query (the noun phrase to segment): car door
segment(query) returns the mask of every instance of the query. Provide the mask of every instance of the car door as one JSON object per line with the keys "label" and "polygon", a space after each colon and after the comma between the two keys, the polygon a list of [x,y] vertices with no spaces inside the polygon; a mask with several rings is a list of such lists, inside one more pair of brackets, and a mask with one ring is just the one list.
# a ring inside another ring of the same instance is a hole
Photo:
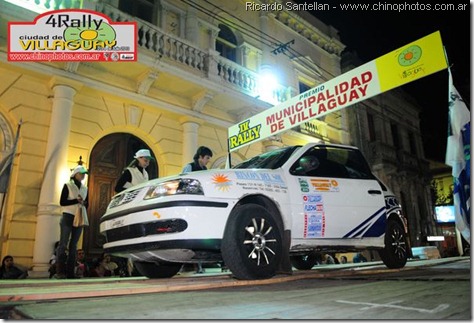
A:
{"label": "car door", "polygon": [[[292,236],[297,239],[328,238],[356,238],[381,236],[385,231],[386,216],[384,199],[382,190],[377,180],[372,174],[368,165],[361,153],[357,149],[335,146],[316,146],[308,150],[289,168],[290,178],[294,187],[300,188],[290,191],[293,213]],[[311,161],[304,160],[306,156]]]}

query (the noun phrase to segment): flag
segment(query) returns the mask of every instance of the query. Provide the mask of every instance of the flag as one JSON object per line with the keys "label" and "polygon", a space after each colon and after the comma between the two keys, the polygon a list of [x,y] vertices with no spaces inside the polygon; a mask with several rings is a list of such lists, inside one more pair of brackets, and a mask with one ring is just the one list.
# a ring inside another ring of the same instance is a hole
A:
{"label": "flag", "polygon": [[20,129],[22,122],[20,119],[17,130],[16,136],[14,142],[13,147],[8,151],[0,162],[0,193],[6,193],[8,187],[10,175],[14,157],[15,157],[17,145],[19,137]]}
{"label": "flag", "polygon": [[448,136],[446,154],[446,164],[452,167],[452,173],[454,185],[453,195],[455,211],[455,222],[457,228],[466,241],[470,242],[470,177],[471,173],[470,156],[470,139],[471,135],[470,124],[470,112],[458,92],[454,86],[450,70],[448,68],[449,74],[449,103],[448,126]]}

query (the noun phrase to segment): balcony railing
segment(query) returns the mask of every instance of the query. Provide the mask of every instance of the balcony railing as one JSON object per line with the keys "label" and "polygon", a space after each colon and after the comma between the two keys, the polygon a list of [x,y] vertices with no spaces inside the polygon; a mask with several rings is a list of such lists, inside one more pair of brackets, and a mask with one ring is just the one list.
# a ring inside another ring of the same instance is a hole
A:
{"label": "balcony railing", "polygon": [[140,19],[129,15],[112,6],[105,4],[98,4],[96,10],[110,17],[112,21],[136,21],[138,32],[138,46],[143,49],[153,52],[157,55],[167,58],[179,64],[183,64],[215,81],[229,84],[250,95],[254,94],[256,90],[256,83],[257,77],[255,73],[235,63],[220,56],[218,52],[212,53],[198,48],[186,40],[173,35],[168,34],[158,27]]}
{"label": "balcony railing", "polygon": [[257,74],[245,69],[241,66],[234,62],[219,56],[215,57],[217,65],[217,74],[220,80],[230,83],[244,90],[247,94],[252,95],[255,93],[257,86]]}

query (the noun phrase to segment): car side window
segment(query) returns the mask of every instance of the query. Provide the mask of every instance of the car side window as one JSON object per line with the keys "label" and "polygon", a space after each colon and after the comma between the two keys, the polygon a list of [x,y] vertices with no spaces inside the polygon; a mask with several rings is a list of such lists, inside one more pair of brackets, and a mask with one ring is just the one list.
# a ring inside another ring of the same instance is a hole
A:
{"label": "car side window", "polygon": [[342,178],[367,179],[372,179],[374,178],[367,163],[359,151],[350,149],[335,147],[321,147],[317,146],[307,151],[290,169],[290,174],[301,176],[327,177]]}
{"label": "car side window", "polygon": [[290,173],[294,175],[320,177],[325,177],[348,178],[349,175],[344,165],[339,162],[334,154],[327,149],[329,147],[315,147],[309,150],[290,168]]}
{"label": "car side window", "polygon": [[294,175],[307,176],[316,176],[314,175],[313,175],[318,167],[319,167],[320,163],[317,157],[311,154],[304,154],[290,169],[290,173]]}
{"label": "car side window", "polygon": [[348,171],[350,178],[361,179],[374,179],[374,176],[371,171],[370,168],[365,159],[362,155],[360,151],[352,150],[348,150],[348,157],[346,161],[345,166]]}

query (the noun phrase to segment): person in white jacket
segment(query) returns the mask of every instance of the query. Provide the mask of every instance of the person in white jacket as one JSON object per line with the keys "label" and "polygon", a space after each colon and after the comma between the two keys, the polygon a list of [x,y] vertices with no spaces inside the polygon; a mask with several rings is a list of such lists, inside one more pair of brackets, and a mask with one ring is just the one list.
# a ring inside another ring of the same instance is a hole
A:
{"label": "person in white jacket", "polygon": [[[75,278],[75,271],[77,244],[82,233],[84,225],[88,224],[86,210],[88,203],[88,189],[82,182],[88,172],[84,166],[80,165],[73,169],[69,181],[64,184],[61,194],[60,200],[60,204],[62,208],[62,216],[60,220],[60,238],[56,253],[57,257],[56,266],[56,273],[53,277],[58,279],[71,278]],[[81,210],[81,215],[86,218],[85,223],[81,223],[78,227],[74,220],[79,209]]]}
{"label": "person in white jacket", "polygon": [[118,181],[115,187],[115,192],[118,193],[128,188],[147,181],[149,180],[149,176],[146,170],[150,163],[150,161],[155,159],[151,155],[150,150],[146,149],[139,149],[136,153],[132,162],[126,167]]}

